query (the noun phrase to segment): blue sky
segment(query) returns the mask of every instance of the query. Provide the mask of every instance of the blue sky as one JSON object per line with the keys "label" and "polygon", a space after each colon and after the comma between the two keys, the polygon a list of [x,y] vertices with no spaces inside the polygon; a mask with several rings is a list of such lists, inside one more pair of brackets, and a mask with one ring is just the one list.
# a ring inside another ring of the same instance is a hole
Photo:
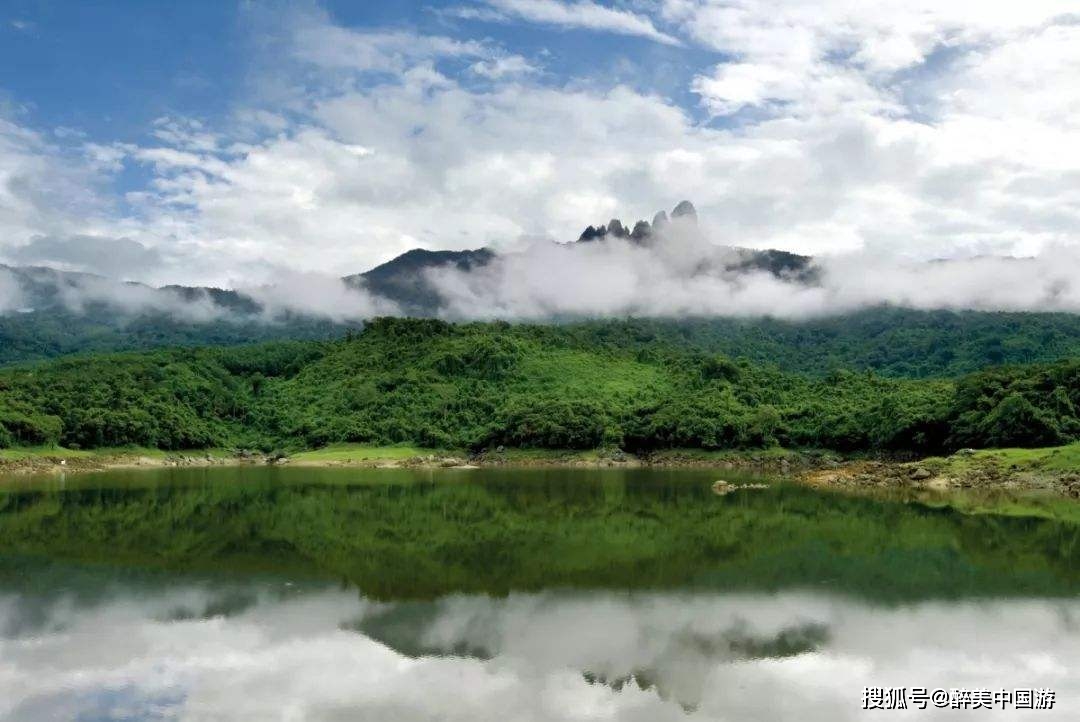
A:
{"label": "blue sky", "polygon": [[245,69],[244,40],[238,21],[237,5],[211,2],[172,3],[158,2],[77,3],[15,0],[4,5],[0,47],[0,83],[11,102],[27,105],[27,117],[36,124],[77,128],[100,138],[125,139],[142,132],[156,116],[178,112],[217,116],[242,86]]}
{"label": "blue sky", "polygon": [[183,2],[6,0],[0,7],[0,261],[94,270],[155,282],[257,283],[283,272],[357,272],[411,248],[519,247],[532,239],[569,240],[585,225],[619,217],[629,223],[690,197],[714,244],[780,248],[816,254],[864,253],[912,258],[1022,253],[1073,243],[1080,223],[1075,133],[1080,129],[1080,30],[1067,0],[980,3],[883,0],[858,4],[837,0],[418,0],[411,2]]}
{"label": "blue sky", "polygon": [[235,104],[247,101],[253,92],[251,75],[258,73],[261,34],[281,31],[273,25],[275,16],[301,7],[322,8],[334,22],[344,26],[485,39],[524,55],[543,59],[545,72],[557,81],[623,82],[673,97],[693,114],[700,110],[688,87],[696,69],[717,56],[717,52],[694,46],[675,47],[612,33],[544,25],[522,25],[448,17],[440,12],[463,4],[433,0],[382,2],[267,3],[258,5],[216,0],[193,0],[181,3],[128,0],[76,3],[53,0],[11,0],[5,5],[0,33],[0,86],[8,102],[23,106],[26,119],[37,126],[74,128],[102,140],[123,141],[144,136],[155,118],[170,115],[194,116],[208,122],[223,118]]}

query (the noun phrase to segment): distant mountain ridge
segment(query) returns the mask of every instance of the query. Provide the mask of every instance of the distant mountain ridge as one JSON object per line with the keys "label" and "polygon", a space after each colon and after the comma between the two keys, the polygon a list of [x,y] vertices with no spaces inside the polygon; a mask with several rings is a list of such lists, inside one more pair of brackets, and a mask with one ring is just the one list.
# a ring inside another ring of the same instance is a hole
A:
{"label": "distant mountain ridge", "polygon": [[[7,266],[0,264],[0,273],[5,271],[14,277],[21,291],[17,310],[30,311],[81,310],[129,313],[135,310],[162,310],[188,304],[194,317],[212,315],[215,311],[254,320],[266,310],[261,302],[245,291],[210,287],[169,285],[157,288],[136,282],[122,282],[95,274],[60,270],[38,266]],[[501,256],[496,251],[485,247],[471,250],[439,250],[413,249],[364,272],[344,276],[342,280],[351,289],[362,290],[394,304],[407,316],[436,316],[445,301],[428,274],[435,269],[452,269],[468,273],[484,268]],[[665,235],[677,229],[693,233],[697,225],[697,213],[691,201],[680,201],[669,214],[660,210],[651,222],[640,220],[630,229],[617,218],[604,225],[586,226],[575,244],[605,242],[647,246],[663,243]],[[721,268],[706,268],[701,270],[736,274],[763,271],[796,283],[813,283],[815,276],[812,257],[772,249],[763,251],[734,247],[715,247],[726,252]]]}
{"label": "distant mountain ridge", "polygon": [[42,266],[11,266],[0,263],[0,273],[7,273],[14,279],[20,290],[16,311],[25,312],[71,308],[72,297],[77,297],[85,306],[111,306],[110,298],[131,303],[156,299],[192,303],[205,302],[224,311],[243,314],[256,314],[262,309],[254,299],[240,291],[210,287],[196,287],[177,285],[157,287],[131,281],[118,281],[102,275],[76,271],[64,271]]}
{"label": "distant mountain ridge", "polygon": [[[352,288],[362,288],[396,303],[409,315],[436,315],[443,303],[437,288],[428,280],[427,273],[434,269],[451,268],[467,273],[484,267],[500,256],[488,247],[473,250],[443,251],[412,250],[366,272],[344,277],[345,282]],[[641,219],[630,228],[619,219],[613,217],[607,224],[589,225],[582,231],[575,244],[587,244],[600,242],[623,243],[646,247],[663,242],[665,235],[681,228],[685,232],[696,232],[698,218],[696,209],[690,201],[683,200],[674,207],[670,216],[664,211],[659,211],[650,222]],[[765,272],[796,283],[813,283],[817,278],[812,257],[773,249],[763,250],[716,246],[717,250],[729,251],[721,269],[706,269],[732,274]]]}
{"label": "distant mountain ridge", "polygon": [[426,272],[431,269],[451,267],[464,272],[484,267],[496,257],[496,253],[487,247],[473,250],[451,251],[432,251],[421,249],[414,249],[363,273],[343,277],[349,288],[362,289],[397,303],[408,315],[432,315],[437,312],[442,300],[438,290],[428,279]]}
{"label": "distant mountain ridge", "polygon": [[[992,364],[1051,361],[1080,354],[1080,314],[1031,312],[922,311],[886,306],[872,307],[802,320],[725,317],[589,321],[612,338],[662,337],[669,342],[816,375],[832,368],[873,369],[888,375],[920,377],[961,373]],[[322,313],[287,310],[288,304],[270,307],[272,295],[209,287],[173,285],[159,287],[38,266],[0,266],[0,365],[80,353],[150,349],[168,346],[218,346],[287,339],[316,340],[336,338],[364,326],[364,319],[340,320]],[[432,276],[441,271],[467,274],[494,272],[493,264],[528,261],[528,255],[501,254],[489,248],[454,251],[413,249],[367,271],[342,277],[345,286],[394,303],[397,315],[438,316],[446,301]],[[619,219],[585,228],[577,240],[561,245],[560,254],[578,247],[602,258],[624,246],[635,254],[651,249],[669,255],[681,252],[679,232],[694,234],[697,214],[691,203],[686,202],[630,227]],[[812,257],[780,251],[711,246],[708,252],[684,265],[688,276],[718,274],[737,285],[743,274],[768,274],[784,282],[809,286],[818,282],[819,268]],[[583,321],[581,316],[551,320]]]}

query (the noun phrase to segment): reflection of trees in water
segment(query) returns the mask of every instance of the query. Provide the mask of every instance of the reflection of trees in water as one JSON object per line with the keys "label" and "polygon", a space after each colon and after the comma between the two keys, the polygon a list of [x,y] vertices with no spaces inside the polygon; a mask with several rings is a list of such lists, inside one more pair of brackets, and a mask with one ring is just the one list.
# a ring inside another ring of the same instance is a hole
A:
{"label": "reflection of trees in water", "polygon": [[504,471],[439,482],[289,484],[268,482],[270,470],[254,469],[197,485],[7,492],[0,507],[0,547],[11,553],[174,571],[237,572],[347,580],[369,597],[429,599],[453,592],[505,593],[551,587],[658,589],[681,587],[748,590],[817,587],[886,601],[1010,593],[1068,595],[1080,588],[1080,526],[1051,519],[962,514],[957,511],[785,487],[716,497],[709,490],[710,477],[646,472],[608,476],[557,472],[533,475]]}

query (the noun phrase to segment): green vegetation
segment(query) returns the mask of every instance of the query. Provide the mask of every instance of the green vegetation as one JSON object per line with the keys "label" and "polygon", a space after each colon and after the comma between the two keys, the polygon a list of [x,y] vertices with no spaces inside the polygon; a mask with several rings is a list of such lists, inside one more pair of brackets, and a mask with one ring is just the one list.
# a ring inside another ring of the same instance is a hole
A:
{"label": "green vegetation", "polygon": [[108,461],[115,460],[136,460],[140,458],[161,459],[175,458],[180,452],[186,451],[219,460],[230,460],[235,458],[235,453],[232,449],[218,448],[181,449],[169,450],[134,446],[116,447],[101,447],[90,449],[71,449],[56,445],[42,446],[0,448],[0,461],[12,461],[42,459],[51,461],[60,460]]}
{"label": "green vegetation", "polygon": [[369,461],[395,461],[406,460],[433,454],[436,450],[421,448],[407,445],[385,446],[376,446],[364,444],[332,444],[319,449],[300,452],[293,457],[293,462],[313,462],[317,463],[330,462]]}
{"label": "green vegetation", "polygon": [[[52,446],[48,447],[21,447],[0,449],[0,461],[8,461],[46,457],[60,459],[80,459],[89,458],[103,453],[104,450],[78,450],[66,449],[59,447]],[[153,453],[160,454],[165,453],[154,449]]]}
{"label": "green vegetation", "polygon": [[[872,369],[878,376],[920,378],[957,376],[995,365],[1045,363],[1080,355],[1080,318],[1077,314],[927,311],[880,307],[837,316],[796,321],[769,319],[649,319],[578,322],[552,327],[551,334],[561,344],[571,343],[590,353],[598,347],[628,350],[666,350],[672,347],[776,366],[783,371],[819,377],[839,369],[858,371]],[[108,309],[90,308],[82,315],[58,308],[0,317],[0,365],[51,358],[76,353],[97,353],[179,346],[221,346],[284,340],[329,340],[343,335],[355,327],[306,317],[287,318],[270,323],[242,314],[205,322],[183,321],[159,312],[130,316]]]}
{"label": "green vegetation", "polygon": [[352,325],[305,317],[279,319],[271,322],[255,317],[236,315],[210,321],[183,320],[166,313],[149,312],[135,315],[122,313],[113,308],[98,308],[91,304],[80,313],[53,306],[30,313],[0,314],[0,365],[47,359],[74,354],[101,353],[179,346],[220,346],[283,340],[326,340],[342,336]]}
{"label": "green vegetation", "polygon": [[1021,518],[1041,518],[1054,520],[1080,526],[1080,507],[1075,500],[1063,498],[1059,495],[1031,491],[1016,493],[994,490],[986,493],[956,492],[945,494],[936,492],[921,501],[934,508],[946,508],[955,510],[965,514]]}
{"label": "green vegetation", "polygon": [[771,319],[639,319],[624,321],[597,321],[565,326],[560,333],[578,336],[585,347],[597,343],[624,348],[647,346],[685,348],[775,366],[784,371],[820,377],[837,370],[873,371],[878,375],[897,378],[954,377],[993,366],[1050,362],[1080,356],[1080,316],[1074,314],[930,310],[924,311],[880,306],[843,315],[794,321]]}
{"label": "green vegetation", "polygon": [[318,470],[257,467],[131,473],[83,478],[61,490],[38,485],[20,490],[0,490],[0,578],[16,589],[27,558],[103,563],[176,571],[277,573],[349,581],[366,594],[384,598],[425,598],[456,592],[494,593],[565,586],[597,588],[702,588],[754,590],[813,587],[890,602],[940,597],[1014,595],[1071,596],[1080,590],[1080,526],[1046,518],[960,513],[954,509],[847,496],[788,486],[716,496],[710,490],[709,472],[480,470],[452,472],[443,481],[432,481],[431,472]]}
{"label": "green vegetation", "polygon": [[683,448],[715,451],[739,449],[810,448],[852,453],[871,451],[934,454],[962,447],[1043,446],[1080,441],[1080,361],[988,369],[955,380],[887,378],[868,372],[834,370],[823,376],[796,374],[649,337],[633,344],[624,336],[628,326],[535,326],[500,323],[453,325],[433,320],[381,319],[339,342],[283,342],[249,347],[182,349],[67,359],[0,370],[0,447],[59,444],[77,449],[134,445],[168,450],[213,447],[301,450],[334,444],[399,445],[445,449],[521,448],[572,449],[618,448],[637,453]]}
{"label": "green vegetation", "polygon": [[956,474],[975,468],[990,468],[1002,471],[1021,472],[1057,472],[1080,471],[1080,442],[1063,446],[1035,448],[1004,448],[976,450],[943,458],[927,458],[923,463],[943,473]]}

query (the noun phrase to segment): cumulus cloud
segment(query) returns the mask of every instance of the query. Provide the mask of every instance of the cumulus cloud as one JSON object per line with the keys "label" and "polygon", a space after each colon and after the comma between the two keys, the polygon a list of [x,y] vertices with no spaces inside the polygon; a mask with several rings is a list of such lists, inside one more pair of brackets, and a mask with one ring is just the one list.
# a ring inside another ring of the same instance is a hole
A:
{"label": "cumulus cloud", "polygon": [[[250,97],[228,122],[209,125],[183,116],[158,119],[147,142],[59,146],[8,119],[0,130],[0,256],[36,238],[127,238],[164,259],[155,273],[140,271],[141,281],[261,286],[282,270],[344,275],[361,271],[410,249],[516,248],[524,237],[569,241],[587,224],[612,218],[645,218],[685,197],[695,200],[712,243],[853,258],[923,260],[983,255],[1058,256],[1076,242],[1080,220],[1080,148],[1073,140],[1080,113],[1076,83],[1080,26],[1066,18],[1067,3],[1045,0],[1030,3],[824,2],[666,0],[656,13],[597,4],[526,0],[470,6],[507,17],[559,25],[568,16],[621,24],[629,17],[678,32],[698,45],[722,53],[698,69],[692,85],[711,121],[648,89],[530,71],[531,61],[487,39],[390,29],[349,29],[319,11],[296,14],[266,31],[286,49],[260,72],[285,79],[272,104]],[[99,194],[100,180],[129,165],[139,165],[151,180],[124,195],[129,214],[110,212]],[[478,284],[497,280],[456,281],[461,307],[472,297],[492,297],[500,309],[524,306]],[[599,260],[623,274],[611,294],[650,276],[629,257]],[[745,291],[709,287],[709,308],[741,307]],[[36,262],[65,265],[73,249],[37,247]],[[561,250],[525,250],[542,264]],[[764,278],[753,293],[786,292]],[[993,298],[1017,305],[1000,285]]]}
{"label": "cumulus cloud", "polygon": [[[716,113],[766,106],[766,116],[722,128],[698,124],[682,108],[664,99],[624,87],[583,89],[519,80],[477,89],[418,60],[397,78],[365,87],[331,85],[308,104],[304,121],[287,131],[241,147],[223,141],[235,154],[197,154],[184,147],[139,148],[132,157],[153,164],[161,177],[147,202],[161,205],[161,215],[218,239],[217,249],[259,246],[274,263],[295,264],[298,238],[305,238],[304,265],[314,271],[351,265],[357,271],[412,247],[459,248],[509,244],[523,235],[574,238],[584,222],[616,215],[648,217],[656,206],[690,196],[711,221],[717,243],[818,253],[899,247],[923,258],[982,252],[1031,254],[1046,244],[1073,242],[1080,222],[1080,202],[1068,177],[1078,162],[1067,134],[1067,103],[1046,94],[1046,112],[1029,122],[976,107],[954,88],[978,87],[982,106],[994,106],[994,88],[1000,89],[1006,107],[1018,107],[1036,85],[992,72],[962,53],[948,63],[927,60],[939,43],[980,40],[979,53],[1003,52],[1019,39],[999,36],[1008,19],[950,32],[952,15],[922,33],[913,19],[900,23],[927,53],[923,61],[859,60],[882,28],[872,13],[859,13],[867,27],[839,37],[825,21],[813,21],[804,51],[767,17],[770,6],[744,5],[730,42],[707,33],[710,6],[695,6],[671,19],[728,52],[742,47],[737,60],[699,77],[694,86]],[[306,29],[316,46],[361,45],[377,55],[397,58],[367,34],[321,23]],[[1062,45],[1072,26],[1022,33],[1024,41]],[[913,84],[934,99],[931,118],[920,117],[909,104]],[[1067,96],[1069,64],[1054,51],[1059,74],[1050,86]],[[902,82],[893,75],[920,61],[927,77]],[[491,58],[476,58],[473,74],[499,74]]]}
{"label": "cumulus cloud", "polygon": [[[204,587],[179,585],[132,595],[116,589],[95,601],[60,600],[46,605],[38,597],[0,596],[0,629],[15,631],[0,635],[0,714],[13,719],[65,718],[91,710],[101,717],[128,715],[173,719],[276,718],[285,710],[303,719],[500,720],[512,709],[520,718],[539,721],[577,719],[624,721],[706,719],[857,719],[863,686],[987,688],[1045,687],[1057,691],[1056,708],[1038,713],[1048,719],[1068,719],[1077,686],[1076,602],[1067,600],[933,602],[883,609],[847,599],[794,592],[767,595],[672,592],[627,593],[549,592],[504,597],[455,596],[427,602],[375,603],[345,591],[295,589],[290,593],[267,585],[236,585],[229,614],[212,613],[216,594]],[[930,708],[919,715],[944,720],[951,712]],[[401,647],[414,643],[422,654]]]}
{"label": "cumulus cloud", "polygon": [[[951,112],[977,110],[979,115],[1027,116],[1023,106],[1032,101],[1036,108],[1045,109],[1047,104],[1064,106],[1066,125],[1074,120],[1075,96],[1060,83],[1076,68],[1076,23],[1068,0],[1046,0],[1025,4],[877,0],[871,3],[851,3],[841,0],[818,2],[788,2],[784,0],[665,0],[661,14],[698,42],[732,57],[696,79],[694,86],[706,106],[716,115],[730,115],[745,107],[769,107],[776,115],[863,111],[909,115],[913,111],[928,113],[932,122]],[[931,102],[922,107],[910,107],[914,95]],[[1015,92],[1028,102],[1003,102]]]}
{"label": "cumulus cloud", "polygon": [[82,157],[80,153],[53,144],[45,135],[19,124],[14,118],[5,116],[0,106],[0,251],[5,245],[24,243],[36,234],[66,234],[81,228],[82,232],[97,228],[108,205],[98,192],[101,179],[93,162]]}

